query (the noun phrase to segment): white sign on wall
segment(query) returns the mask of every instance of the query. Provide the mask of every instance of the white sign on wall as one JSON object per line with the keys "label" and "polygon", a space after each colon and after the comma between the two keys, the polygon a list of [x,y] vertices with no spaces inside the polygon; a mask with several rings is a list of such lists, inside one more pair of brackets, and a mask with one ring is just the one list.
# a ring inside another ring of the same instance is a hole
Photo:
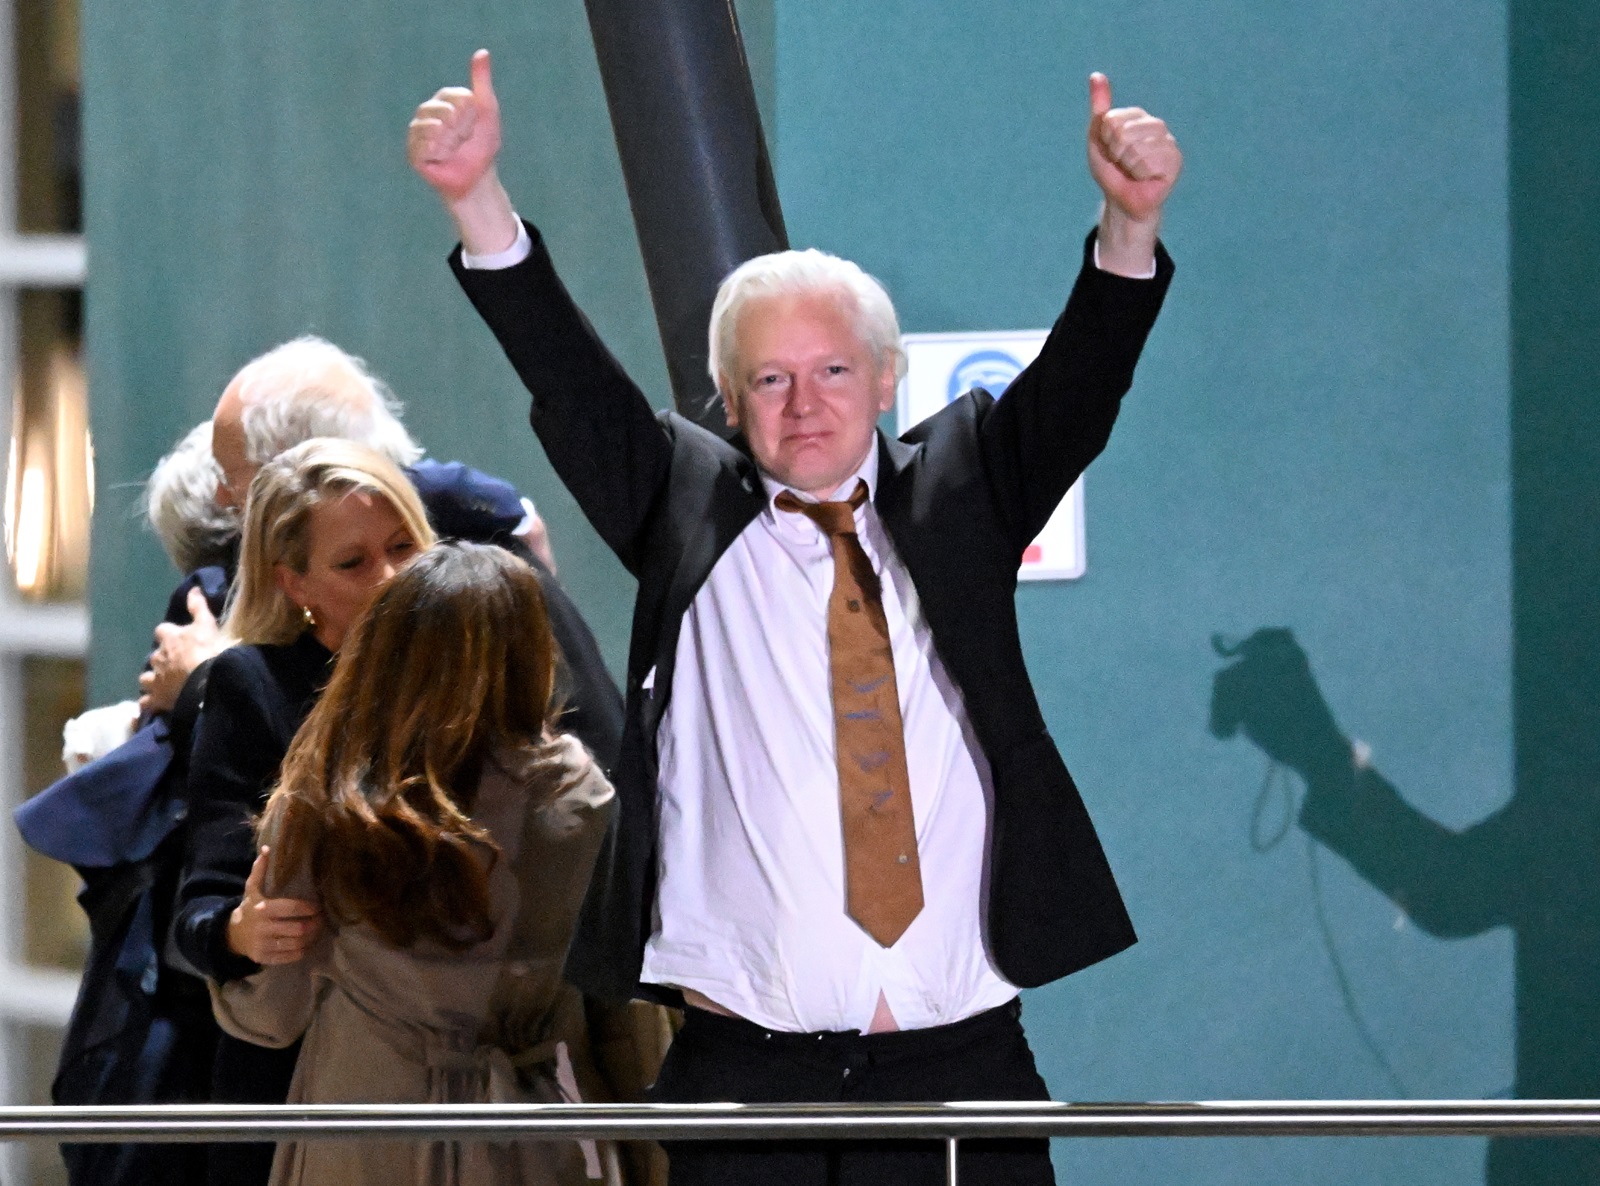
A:
{"label": "white sign on wall", "polygon": [[[975,387],[982,387],[998,398],[1016,375],[1035,358],[1048,333],[1042,331],[906,334],[903,339],[909,368],[899,390],[897,405],[898,432],[902,433]],[[1081,578],[1086,568],[1084,523],[1083,480],[1080,476],[1034,542],[1026,549],[1018,578],[1028,580]]]}

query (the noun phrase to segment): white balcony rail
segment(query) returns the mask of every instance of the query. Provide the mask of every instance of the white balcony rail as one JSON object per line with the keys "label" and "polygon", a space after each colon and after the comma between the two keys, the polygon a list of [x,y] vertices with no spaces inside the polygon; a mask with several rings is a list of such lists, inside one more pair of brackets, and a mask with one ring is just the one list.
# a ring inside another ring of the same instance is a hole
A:
{"label": "white balcony rail", "polygon": [[848,1139],[940,1140],[945,1143],[947,1184],[958,1186],[957,1150],[960,1140],[988,1138],[1409,1136],[1600,1137],[1600,1100],[1354,1100],[1164,1103],[957,1102],[915,1105],[507,1105],[172,1105],[157,1107],[0,1107],[0,1141],[45,1140],[76,1142],[267,1141],[326,1139],[496,1140],[533,1139],[685,1140]]}

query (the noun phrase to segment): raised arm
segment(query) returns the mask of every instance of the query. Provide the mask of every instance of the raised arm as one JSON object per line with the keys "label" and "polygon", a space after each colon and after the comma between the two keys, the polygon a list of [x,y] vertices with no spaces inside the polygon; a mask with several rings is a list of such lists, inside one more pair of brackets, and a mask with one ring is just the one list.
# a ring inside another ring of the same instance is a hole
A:
{"label": "raised arm", "polygon": [[1087,139],[1089,170],[1105,199],[1098,230],[1098,264],[1101,269],[1132,279],[1152,276],[1162,211],[1183,166],[1182,152],[1164,121],[1137,107],[1113,108],[1110,79],[1098,72],[1090,76],[1090,117]]}
{"label": "raised arm", "polygon": [[489,53],[481,49],[472,57],[470,88],[446,87],[419,106],[408,130],[408,154],[413,167],[435,190],[460,232],[462,248],[451,260],[458,279],[534,399],[530,420],[557,472],[602,537],[631,571],[638,571],[642,532],[666,476],[671,446],[648,401],[614,359],[566,292],[536,231],[520,222],[494,168],[501,141],[499,105],[493,91]]}
{"label": "raised arm", "polygon": [[1100,218],[1069,301],[1037,358],[1007,387],[1004,398],[984,411],[980,432],[986,475],[999,503],[1010,511],[1017,554],[1036,536],[1075,480],[1105,446],[1172,275],[1172,265],[1158,241],[1162,210],[1182,167],[1182,154],[1164,122],[1140,108],[1112,108],[1110,82],[1099,73],[1090,76],[1087,142],[1089,171],[1105,197]]}

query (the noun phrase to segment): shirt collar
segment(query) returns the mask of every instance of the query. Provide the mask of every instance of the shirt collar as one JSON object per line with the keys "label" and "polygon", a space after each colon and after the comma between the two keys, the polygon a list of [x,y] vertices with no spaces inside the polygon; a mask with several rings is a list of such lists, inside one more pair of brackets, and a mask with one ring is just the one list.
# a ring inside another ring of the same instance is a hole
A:
{"label": "shirt collar", "polygon": [[[853,491],[858,480],[866,482],[867,488],[867,501],[870,505],[875,495],[879,464],[879,451],[878,434],[874,432],[868,454],[859,468],[845,479],[832,494],[832,500],[842,501],[847,500]],[[806,501],[829,501],[816,499],[802,492],[793,490],[763,471],[759,472],[767,497],[767,513],[773,513],[772,500],[780,493],[789,489],[796,497]]]}

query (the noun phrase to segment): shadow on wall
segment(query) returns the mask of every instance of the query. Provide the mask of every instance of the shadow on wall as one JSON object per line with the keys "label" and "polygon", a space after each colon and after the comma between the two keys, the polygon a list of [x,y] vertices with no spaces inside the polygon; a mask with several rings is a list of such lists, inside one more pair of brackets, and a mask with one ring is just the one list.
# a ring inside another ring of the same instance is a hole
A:
{"label": "shadow on wall", "polygon": [[[1309,660],[1288,629],[1261,629],[1236,647],[1214,646],[1233,662],[1214,681],[1210,729],[1220,739],[1242,732],[1274,761],[1300,774],[1308,789],[1298,817],[1303,831],[1341,857],[1431,936],[1460,939],[1500,926],[1512,928],[1515,944],[1516,1097],[1521,1098],[1600,1098],[1600,787],[1569,787],[1560,795],[1519,790],[1502,809],[1462,831],[1451,830],[1413,808],[1377,771],[1357,761],[1311,673]],[[1600,1182],[1600,1139],[1494,1139],[1488,1153],[1488,1186],[1527,1186]],[[1352,1012],[1370,1050],[1395,1076]]]}

